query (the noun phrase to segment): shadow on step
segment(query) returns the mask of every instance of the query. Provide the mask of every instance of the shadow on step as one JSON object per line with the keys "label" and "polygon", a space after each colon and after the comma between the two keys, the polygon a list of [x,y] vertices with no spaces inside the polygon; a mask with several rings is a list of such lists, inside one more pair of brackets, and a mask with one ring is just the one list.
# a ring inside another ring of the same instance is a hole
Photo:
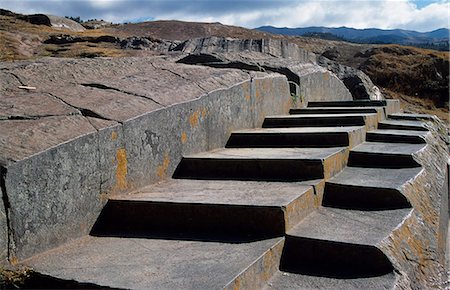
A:
{"label": "shadow on step", "polygon": [[204,241],[236,243],[243,243],[283,236],[285,231],[284,213],[281,207],[267,207],[211,204],[175,203],[120,200],[110,200],[102,211],[91,231],[91,236],[162,239]]}
{"label": "shadow on step", "polygon": [[[89,283],[81,283],[71,280],[64,280],[34,272],[32,272],[21,285],[17,285],[22,289],[116,289],[112,288]],[[6,284],[6,289],[16,288],[16,286],[11,284],[11,288]]]}
{"label": "shadow on step", "polygon": [[326,182],[322,205],[328,207],[345,209],[366,210],[373,211],[394,209],[407,208],[411,208],[411,205],[408,200],[399,190],[387,188],[364,187],[327,183]]}
{"label": "shadow on step", "polygon": [[286,240],[282,255],[280,268],[282,271],[305,275],[344,279],[373,277],[385,275],[393,271],[392,265],[386,256],[377,248],[373,246],[342,243],[330,241],[288,236]]}

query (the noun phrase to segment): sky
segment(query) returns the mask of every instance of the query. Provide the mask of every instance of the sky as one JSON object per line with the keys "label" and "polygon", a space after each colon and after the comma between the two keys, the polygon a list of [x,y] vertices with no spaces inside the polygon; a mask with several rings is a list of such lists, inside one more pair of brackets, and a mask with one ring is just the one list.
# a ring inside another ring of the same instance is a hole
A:
{"label": "sky", "polygon": [[40,13],[75,17],[79,16],[84,20],[96,18],[116,23],[158,20],[178,20],[202,22],[219,22],[223,24],[240,26],[251,28],[267,25],[279,27],[299,27],[316,26],[339,27],[343,26],[357,28],[406,29],[424,32],[442,28],[450,28],[450,0],[322,0],[316,1],[292,0],[124,0],[0,0],[0,8],[6,9],[25,14]]}

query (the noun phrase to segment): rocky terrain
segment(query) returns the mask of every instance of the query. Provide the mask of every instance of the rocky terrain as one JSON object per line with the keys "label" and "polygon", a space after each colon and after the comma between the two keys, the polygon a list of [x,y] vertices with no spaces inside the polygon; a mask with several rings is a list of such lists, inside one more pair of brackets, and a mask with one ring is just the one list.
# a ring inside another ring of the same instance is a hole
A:
{"label": "rocky terrain", "polygon": [[0,14],[0,60],[5,61],[28,59],[35,59],[48,56],[53,57],[110,57],[133,56],[149,56],[176,51],[179,44],[189,39],[214,36],[244,39],[282,39],[295,44],[303,49],[341,64],[361,70],[366,73],[381,90],[386,97],[400,99],[405,110],[410,112],[435,114],[440,118],[448,121],[449,79],[449,53],[415,48],[397,45],[381,45],[357,44],[304,37],[285,36],[216,23],[190,23],[178,21],[157,21],[132,24],[104,25],[97,29],[90,28],[83,31],[65,26],[32,25],[27,17],[3,10]]}

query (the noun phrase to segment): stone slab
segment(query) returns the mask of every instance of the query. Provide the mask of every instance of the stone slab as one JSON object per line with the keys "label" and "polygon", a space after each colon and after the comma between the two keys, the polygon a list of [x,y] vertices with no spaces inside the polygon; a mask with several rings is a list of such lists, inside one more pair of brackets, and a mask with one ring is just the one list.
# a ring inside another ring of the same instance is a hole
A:
{"label": "stone slab", "polygon": [[273,127],[311,127],[324,127],[329,126],[333,127],[344,126],[360,126],[365,125],[368,131],[376,128],[378,121],[378,116],[374,113],[349,113],[345,114],[303,114],[276,116],[267,116],[262,126],[266,128]]}
{"label": "stone slab", "polygon": [[424,169],[420,168],[385,169],[387,168],[369,168],[347,167],[340,173],[328,181],[330,183],[353,186],[364,187],[386,188],[393,189],[398,189],[403,185],[409,181],[411,181]]}
{"label": "stone slab", "polygon": [[173,237],[184,239],[189,236],[197,239],[207,237],[217,239],[246,239],[283,235],[286,229],[290,228],[315,209],[313,188],[300,183],[227,181],[183,180],[171,180],[163,183],[143,188],[136,192],[130,194],[111,197],[103,210],[91,234],[103,236],[120,235],[118,236]]}
{"label": "stone slab", "polygon": [[390,120],[390,119],[379,122],[378,128],[381,129],[390,129],[405,130],[428,131],[428,130],[425,123],[421,121],[405,120]]}
{"label": "stone slab", "polygon": [[426,114],[419,114],[401,113],[393,113],[388,115],[388,117],[392,119],[403,120],[412,120],[410,121],[419,120],[432,120],[434,117],[434,115]]}
{"label": "stone slab", "polygon": [[320,240],[363,245],[370,245],[375,246],[388,236],[407,216],[411,211],[411,209],[385,210],[381,211],[367,211],[347,210],[322,207],[317,210],[304,219],[287,233],[290,236],[301,237]]}
{"label": "stone slab", "polygon": [[303,194],[312,189],[311,186],[304,185],[299,182],[286,183],[274,182],[231,181],[192,180],[170,180],[170,181],[154,185],[147,186],[129,194],[115,196],[111,199],[120,200],[147,201],[158,202],[189,203],[212,204],[235,205],[258,206],[285,206],[292,202]]}
{"label": "stone slab", "polygon": [[258,160],[258,159],[269,160],[297,160],[301,159],[314,160],[323,160],[346,149],[342,147],[338,147],[334,148],[234,148],[218,149],[193,155],[188,155],[184,158],[220,159],[243,160],[253,159]]}
{"label": "stone slab", "polygon": [[361,143],[365,140],[365,127],[361,126],[352,126],[348,127],[303,127],[281,128],[269,128],[245,130],[233,131],[227,143],[226,147],[230,148],[247,147],[327,147],[348,146],[351,148]]}
{"label": "stone slab", "polygon": [[38,153],[42,152],[48,149],[85,135],[95,133],[96,129],[91,125],[87,119],[80,115],[74,115],[72,116],[61,116],[42,118],[35,120],[8,120],[0,121],[0,160],[20,161]]}
{"label": "stone slab", "polygon": [[[243,271],[263,257],[268,250],[273,249],[273,258],[266,261],[268,265],[276,263],[281,249],[277,246],[282,242],[284,238],[276,238],[248,243],[236,244],[209,242],[145,239],[97,238],[88,236],[63,247],[58,248],[25,261],[25,264],[33,268],[36,272],[64,280],[71,280],[105,287],[135,289],[210,289],[223,288],[241,275]],[[265,273],[270,277],[272,273]]]}
{"label": "stone slab", "polygon": [[427,131],[398,130],[392,129],[378,129],[368,132],[367,131],[367,136],[366,140],[372,142],[385,142],[406,143],[410,143],[417,144],[426,143],[425,139],[429,132]]}
{"label": "stone slab", "polygon": [[377,153],[383,154],[410,155],[415,153],[423,149],[428,145],[424,144],[418,144],[398,143],[394,143],[372,142],[365,142],[353,148],[352,151],[356,152]]}

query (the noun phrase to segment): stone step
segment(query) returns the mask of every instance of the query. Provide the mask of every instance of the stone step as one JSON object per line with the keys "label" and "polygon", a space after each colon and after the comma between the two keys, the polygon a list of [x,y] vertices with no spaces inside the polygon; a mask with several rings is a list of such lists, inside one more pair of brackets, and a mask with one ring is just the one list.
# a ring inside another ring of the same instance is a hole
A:
{"label": "stone step", "polygon": [[341,171],[346,164],[348,156],[348,149],[345,147],[337,147],[333,148],[233,148],[219,149],[208,152],[201,153],[183,157],[174,174],[174,178],[197,179],[234,180],[284,181],[298,181],[323,178],[328,179],[332,176]]}
{"label": "stone step", "polygon": [[310,127],[288,128],[270,128],[246,130],[234,131],[231,135],[226,146],[228,148],[235,148],[250,147],[254,148],[273,147],[329,147],[348,146],[352,148],[365,140],[365,126],[354,126],[352,127]]}
{"label": "stone step", "polygon": [[354,114],[308,114],[296,115],[274,116],[270,116],[266,117],[263,123],[263,128],[300,127],[324,127],[347,126],[365,126],[369,130],[377,128],[378,118],[376,113],[356,113]]}
{"label": "stone step", "polygon": [[429,132],[427,131],[411,131],[401,130],[381,129],[377,129],[379,130],[374,130],[366,133],[366,141],[374,142],[395,143],[425,144],[426,142],[426,137]]}
{"label": "stone step", "polygon": [[396,282],[396,277],[394,273],[388,273],[388,274],[375,277],[371,277],[344,279],[304,275],[300,274],[277,271],[264,289],[267,290],[283,290],[287,289],[308,290],[316,289],[327,290],[357,290],[366,289],[370,290],[389,289],[394,289]]}
{"label": "stone step", "polygon": [[407,183],[413,181],[422,170],[420,167],[395,169],[375,168],[346,167],[342,172],[326,182],[323,200],[323,205],[326,206],[339,208],[373,210],[387,209],[406,208],[411,206],[409,202],[403,193],[403,186]]}
{"label": "stone step", "polygon": [[290,109],[289,113],[294,115],[299,114],[341,114],[368,113],[378,113],[379,111],[383,111],[383,107],[308,107],[304,108],[296,108]]}
{"label": "stone step", "polygon": [[232,289],[240,285],[249,288],[262,288],[277,270],[285,238],[276,238],[245,243],[220,243],[207,241],[121,238],[102,238],[87,236],[62,247],[43,253],[23,262],[25,265],[34,269],[37,281],[31,277],[28,288],[46,288],[50,289],[67,288],[89,288],[140,289]]}
{"label": "stone step", "polygon": [[427,131],[429,130],[425,127],[425,123],[421,121],[398,120],[391,120],[387,119],[389,120],[384,120],[379,122],[378,127],[378,129],[383,129],[404,130],[423,131]]}
{"label": "stone step", "polygon": [[433,119],[433,115],[425,114],[416,114],[398,113],[392,113],[394,114],[389,114],[388,117],[389,119],[402,120],[418,121],[423,120],[431,120]]}
{"label": "stone step", "polygon": [[413,155],[426,147],[426,144],[389,143],[373,142],[365,142],[351,149],[349,157],[348,166],[357,167],[380,168],[399,168],[420,167],[420,165],[414,160]]}
{"label": "stone step", "polygon": [[412,209],[405,209],[374,211],[367,211],[347,210],[322,207],[311,214],[287,233],[280,267],[282,271],[298,274],[345,279],[382,276],[393,272],[393,267],[390,261],[378,247],[383,240],[389,236],[396,227],[400,225],[406,216],[410,213]]}
{"label": "stone step", "polygon": [[308,107],[382,107],[387,105],[387,102],[384,100],[355,100],[353,101],[326,101],[312,102],[308,102]]}
{"label": "stone step", "polygon": [[246,241],[281,236],[289,229],[307,215],[314,210],[314,191],[312,187],[295,182],[286,183],[282,182],[225,181],[197,180],[171,180],[163,183],[146,187],[132,194],[117,196],[110,198],[99,217],[91,233],[95,236],[186,239],[204,239],[222,241]]}

